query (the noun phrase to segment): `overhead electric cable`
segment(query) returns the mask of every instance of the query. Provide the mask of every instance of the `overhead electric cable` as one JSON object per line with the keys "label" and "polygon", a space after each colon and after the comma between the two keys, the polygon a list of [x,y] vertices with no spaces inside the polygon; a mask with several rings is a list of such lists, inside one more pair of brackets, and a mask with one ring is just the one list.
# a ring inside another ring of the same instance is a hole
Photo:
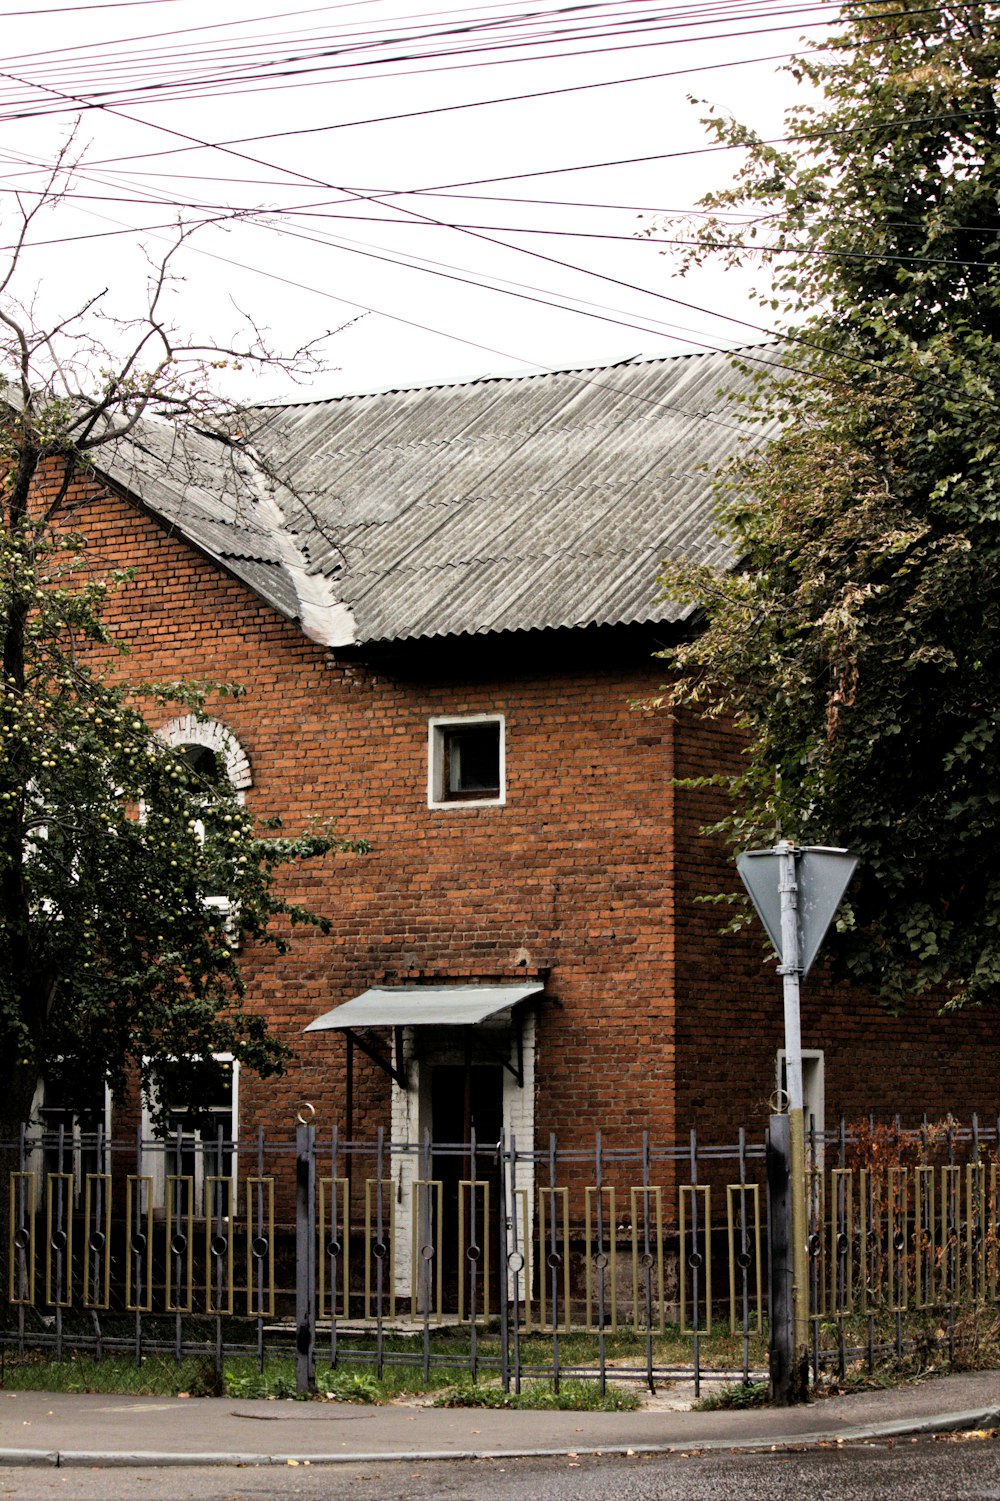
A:
{"label": "overhead electric cable", "polygon": [[[762,35],[769,32],[784,31],[797,28],[790,26],[755,28],[752,32],[730,31],[709,37],[683,37],[684,43],[722,38],[731,39],[739,39],[747,35]],[[86,99],[79,98],[79,85],[75,87],[76,107],[88,109],[98,108],[110,102],[110,97],[102,97],[101,91],[86,90]],[[597,55],[608,51],[633,50],[637,47],[668,45],[660,41],[630,44],[626,47],[596,48],[587,48],[587,55]],[[138,102],[143,90],[132,89],[131,91],[117,91],[120,96],[127,93],[128,97],[117,97],[116,102],[120,104]],[[48,87],[43,79],[26,79],[21,77],[19,81],[24,86],[44,90]],[[571,53],[552,52],[551,46],[543,56],[548,61],[553,58],[583,55],[579,52]],[[292,85],[274,85],[277,87],[300,86],[303,75],[302,70],[295,70]],[[23,111],[30,116],[56,112],[60,112],[53,106],[47,110],[37,109]],[[158,90],[176,86],[168,82],[158,81],[148,87],[152,90]],[[219,80],[206,80],[198,87],[208,87],[213,84],[217,84]],[[50,92],[63,93],[68,85],[64,84],[59,88],[53,88]],[[486,51],[495,50],[489,47],[478,49],[461,49],[466,53],[477,50]],[[807,27],[813,25],[825,25],[829,22],[825,20],[821,22],[807,23]],[[15,117],[13,111],[8,107],[8,118]],[[403,60],[421,60],[419,56]],[[329,66],[340,70],[341,64],[334,65]],[[8,73],[8,77],[14,78],[13,73]],[[465,66],[479,66],[479,64],[470,64]],[[107,90],[109,96],[115,91]],[[438,57],[446,54],[431,54]],[[497,64],[505,59],[496,59]],[[241,81],[248,85],[250,80]],[[371,60],[364,65],[369,67]],[[352,64],[346,64],[342,66],[355,66]],[[428,71],[419,69],[414,72]],[[541,60],[539,57],[529,60]],[[802,26],[797,23],[799,30]]]}
{"label": "overhead electric cable", "polygon": [[[636,287],[632,284],[594,271],[587,267],[574,266],[570,263],[496,239],[489,235],[469,230],[458,231],[470,235],[475,239],[511,250],[519,254],[527,254],[565,269],[571,270],[648,295],[702,312],[706,310],[663,293],[650,293],[649,289]],[[371,201],[376,195],[365,194],[331,184],[307,174],[287,170],[290,176],[339,192],[347,192],[351,198],[361,202]],[[443,228],[449,227],[438,220],[402,205],[393,205],[408,218],[437,225]],[[183,140],[204,146],[209,149],[209,144],[192,135],[161,125],[154,125],[154,129],[165,132]],[[230,151],[225,153],[261,166],[268,166],[273,170],[273,164],[263,162],[259,159],[250,157],[245,153]],[[137,123],[133,117],[119,110],[105,106],[99,106],[108,113]],[[812,342],[793,333],[782,337],[807,345]],[[761,331],[760,325],[750,324],[747,320],[727,319],[732,322]],[[877,365],[874,361],[859,359],[855,363],[869,365]],[[50,92],[60,92],[50,88]],[[812,375],[816,372],[806,372]]]}
{"label": "overhead electric cable", "polygon": [[[968,268],[997,268],[998,261],[848,249],[842,245],[833,250],[819,246],[792,244],[775,247],[763,241],[742,241],[726,240],[726,248],[738,249],[766,256],[797,255],[873,261],[890,264]],[[497,233],[606,241],[636,245],[662,245],[694,248],[700,243],[694,239],[642,233],[620,234],[604,231],[524,225],[489,224],[421,219],[408,227],[462,231],[491,231]],[[169,207],[206,215],[200,222],[206,224],[228,219],[256,222],[274,211],[235,207],[231,205],[191,200],[152,199],[150,193],[134,196],[76,192],[74,202],[145,205],[153,201],[169,202]],[[322,201],[316,204],[284,205],[279,212],[283,220],[338,220],[344,224],[375,223],[399,226],[400,220],[389,216],[352,213],[334,214],[322,212],[325,205]],[[37,245],[83,241],[97,236],[62,236],[54,241],[32,241]],[[965,232],[996,233],[1000,226],[975,231],[969,226],[962,226]],[[164,225],[134,227],[133,233],[141,233]]]}
{"label": "overhead electric cable", "polygon": [[[707,310],[686,300],[674,297],[668,294],[638,287],[622,279],[609,276],[526,248],[512,245],[476,231],[459,231],[475,239],[530,256],[566,270],[572,270],[596,279],[690,310],[703,313]],[[729,315],[723,315],[725,321],[776,338],[810,347],[815,347],[812,341],[801,335],[764,328],[758,324]],[[288,169],[290,175],[302,181],[340,192],[346,191],[352,198],[362,202],[369,201],[369,196],[335,185],[306,173]],[[192,143],[208,145],[197,137],[169,126],[158,124],[152,128]],[[221,148],[225,153],[258,166],[274,165],[229,148]],[[398,204],[400,212],[413,219],[440,223],[414,209]],[[106,113],[137,123],[134,118],[123,111],[109,106],[101,106]],[[877,367],[877,362],[857,357],[853,363]],[[798,372],[821,381],[830,379],[814,372]]]}
{"label": "overhead electric cable", "polygon": [[69,5],[23,10],[0,12],[0,20],[15,20],[25,17],[43,15],[98,11],[154,5],[181,3],[181,0],[94,0],[93,4]]}
{"label": "overhead electric cable", "polygon": [[[212,146],[227,146],[249,144],[278,139],[328,133],[335,131],[433,116],[594,90],[654,81],[760,63],[788,60],[793,53],[779,53],[635,76],[623,79],[614,79],[465,102],[323,125],[269,132],[215,142]],[[198,146],[184,146],[161,151],[98,159],[92,165],[107,165],[181,155],[203,149]]]}

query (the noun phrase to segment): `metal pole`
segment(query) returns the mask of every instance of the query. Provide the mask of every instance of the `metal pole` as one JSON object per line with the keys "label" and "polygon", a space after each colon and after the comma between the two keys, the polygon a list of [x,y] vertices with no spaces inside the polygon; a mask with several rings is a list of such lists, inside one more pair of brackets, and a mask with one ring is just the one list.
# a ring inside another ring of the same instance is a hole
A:
{"label": "metal pole", "polygon": [[301,1397],[315,1391],[315,1340],[316,1328],[315,1261],[316,1252],[314,1127],[303,1122],[300,1115],[296,1133],[296,1392]]}
{"label": "metal pole", "polygon": [[781,856],[779,885],[782,947],[782,963],[786,1073],[790,1142],[792,1239],[793,1361],[792,1386],[800,1400],[805,1394],[808,1364],[809,1298],[807,1249],[805,1184],[804,1115],[800,1013],[800,965],[798,923],[797,851],[789,841],[782,841],[775,847]]}

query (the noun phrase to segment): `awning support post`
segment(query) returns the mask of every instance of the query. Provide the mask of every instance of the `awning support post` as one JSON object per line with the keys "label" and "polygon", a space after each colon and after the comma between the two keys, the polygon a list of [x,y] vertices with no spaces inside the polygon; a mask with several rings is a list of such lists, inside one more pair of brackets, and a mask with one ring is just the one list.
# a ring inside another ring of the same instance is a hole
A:
{"label": "awning support post", "polygon": [[354,1037],[352,1031],[348,1030],[344,1033],[346,1041],[346,1137],[349,1142],[353,1142],[354,1092]]}

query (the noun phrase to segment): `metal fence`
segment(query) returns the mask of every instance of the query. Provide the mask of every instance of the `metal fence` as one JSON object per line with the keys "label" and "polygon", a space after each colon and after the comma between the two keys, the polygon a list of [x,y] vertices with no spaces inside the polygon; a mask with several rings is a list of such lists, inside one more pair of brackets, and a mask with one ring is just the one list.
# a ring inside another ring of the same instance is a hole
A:
{"label": "metal fence", "polygon": [[863,1361],[870,1369],[881,1359],[932,1346],[944,1348],[952,1361],[996,1316],[1000,1294],[1000,1119],[984,1129],[974,1115],[966,1127],[952,1118],[907,1130],[898,1121],[884,1126],[869,1122],[821,1137],[813,1130],[808,1151],[814,1167],[808,1181],[812,1369],[836,1367],[842,1375],[851,1362]]}
{"label": "metal fence", "polygon": [[[300,1390],[312,1384],[317,1365],[384,1373],[392,1365],[497,1376],[511,1389],[530,1378],[619,1381],[748,1380],[766,1365],[769,1223],[767,1136],[713,1145],[692,1132],[681,1145],[660,1146],[646,1133],[627,1143],[596,1133],[588,1145],[432,1142],[348,1141],[300,1125],[292,1138],[233,1141],[180,1132],[167,1141],[27,1129],[6,1147],[2,1350],[91,1353],[204,1355],[219,1371],[231,1356],[294,1357]],[[1000,1277],[997,1130],[948,1123],[911,1130],[869,1125],[809,1136],[808,1190],[813,1369],[876,1360],[934,1338],[955,1351],[965,1310],[996,1306]]]}

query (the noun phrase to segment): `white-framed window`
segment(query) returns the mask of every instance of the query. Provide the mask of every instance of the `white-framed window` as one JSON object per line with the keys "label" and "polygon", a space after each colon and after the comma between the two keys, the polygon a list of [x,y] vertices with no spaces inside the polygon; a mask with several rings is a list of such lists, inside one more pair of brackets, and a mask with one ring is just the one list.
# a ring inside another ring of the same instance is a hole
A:
{"label": "white-framed window", "polygon": [[45,1173],[71,1173],[73,1177],[73,1202],[80,1204],[87,1175],[109,1172],[109,1149],[111,1110],[111,1093],[103,1079],[90,1090],[88,1099],[70,1104],[59,1075],[59,1064],[57,1059],[53,1069],[38,1079],[31,1111],[31,1133]]}
{"label": "white-framed window", "polygon": [[506,772],[505,719],[501,714],[475,714],[459,716],[434,717],[429,720],[428,759],[428,807],[433,808],[456,808],[504,804],[506,800]]}
{"label": "white-framed window", "polygon": [[[803,1121],[807,1154],[809,1153],[811,1140],[815,1140],[815,1165],[821,1167],[824,1153],[825,1107],[824,1055],[822,1050],[802,1049],[803,1104]],[[776,1078],[777,1086],[783,1097],[787,1097],[786,1054],[784,1049],[780,1049],[777,1055]]]}
{"label": "white-framed window", "polygon": [[[202,719],[188,713],[172,720],[158,731],[159,737],[175,749],[189,771],[194,792],[203,785],[207,800],[213,787],[226,780],[234,790],[239,804],[245,803],[245,792],[253,784],[250,764],[246,753],[233,733],[218,721]],[[208,895],[203,898],[204,906],[216,909],[222,918],[230,941],[235,941],[238,929],[230,901],[225,895]],[[195,821],[195,835],[204,842],[205,830],[200,820]]]}
{"label": "white-framed window", "polygon": [[[152,1179],[153,1206],[161,1210],[167,1202],[169,1184],[189,1179],[193,1212],[199,1217],[213,1210],[207,1190],[209,1183],[223,1181],[236,1190],[239,1110],[239,1061],[228,1052],[204,1057],[176,1058],[158,1065],[153,1072],[149,1091],[142,1096],[143,1173]],[[180,1103],[184,1097],[177,1087],[180,1074],[185,1073],[188,1087],[194,1075],[194,1091],[185,1090],[189,1103]]]}

